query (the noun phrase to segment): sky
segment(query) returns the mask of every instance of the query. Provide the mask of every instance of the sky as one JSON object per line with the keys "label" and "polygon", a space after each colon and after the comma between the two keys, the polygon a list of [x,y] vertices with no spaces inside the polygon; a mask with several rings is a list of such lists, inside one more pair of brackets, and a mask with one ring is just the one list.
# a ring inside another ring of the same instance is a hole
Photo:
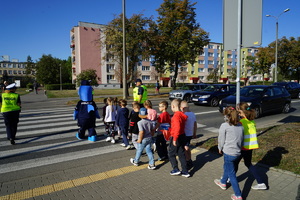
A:
{"label": "sky", "polygon": [[[0,30],[0,61],[2,60],[1,56],[6,55],[10,56],[10,59],[17,59],[21,62],[26,62],[28,54],[30,55],[33,61],[38,61],[42,56],[50,54],[54,57],[61,59],[66,59],[71,56],[70,41],[70,31],[72,27],[77,26],[79,21],[101,24],[108,24],[114,17],[122,12],[122,0],[25,0],[1,0]],[[275,40],[276,36],[276,19],[272,17],[266,17],[267,14],[277,16],[283,12],[286,8],[290,8],[290,11],[283,14],[279,17],[279,25],[278,38],[287,37],[300,37],[300,0],[263,0],[262,27],[262,42],[261,46],[266,46]],[[192,2],[198,2],[195,6],[197,15],[196,20],[205,31],[209,32],[209,36],[212,42],[223,43],[223,35],[222,26],[223,14],[222,10],[223,6],[223,0],[189,0]],[[147,17],[153,16],[154,20],[158,15],[156,11],[164,1],[162,0],[126,0],[126,16],[130,17],[134,14],[143,14]]]}

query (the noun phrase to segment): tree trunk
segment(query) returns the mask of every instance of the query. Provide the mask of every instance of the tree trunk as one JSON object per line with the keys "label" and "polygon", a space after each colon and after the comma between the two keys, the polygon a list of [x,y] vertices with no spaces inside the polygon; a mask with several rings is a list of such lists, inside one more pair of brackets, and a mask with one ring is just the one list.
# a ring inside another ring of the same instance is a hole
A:
{"label": "tree trunk", "polygon": [[174,73],[173,80],[173,90],[177,89],[176,88],[176,81],[178,74],[178,66],[179,64],[177,59],[176,58],[175,65]]}

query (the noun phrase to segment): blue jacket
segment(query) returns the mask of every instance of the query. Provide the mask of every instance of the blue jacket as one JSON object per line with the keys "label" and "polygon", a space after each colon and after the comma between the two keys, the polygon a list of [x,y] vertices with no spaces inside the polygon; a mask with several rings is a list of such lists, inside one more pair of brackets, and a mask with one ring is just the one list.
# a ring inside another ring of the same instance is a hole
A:
{"label": "blue jacket", "polygon": [[124,107],[126,108],[122,108],[118,109],[116,119],[116,124],[117,126],[121,126],[125,128],[127,127],[128,129],[129,125],[129,112],[128,108]]}

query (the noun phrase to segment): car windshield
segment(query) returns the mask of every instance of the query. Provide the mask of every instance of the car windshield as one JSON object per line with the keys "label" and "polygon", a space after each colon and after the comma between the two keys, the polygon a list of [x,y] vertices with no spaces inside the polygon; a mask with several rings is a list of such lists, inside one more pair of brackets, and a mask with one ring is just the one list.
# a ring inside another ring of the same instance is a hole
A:
{"label": "car windshield", "polygon": [[263,95],[264,91],[265,88],[255,87],[245,87],[240,90],[240,95],[246,97],[252,97],[259,96]]}
{"label": "car windshield", "polygon": [[211,86],[207,86],[203,91],[218,91],[219,90],[221,86],[217,85],[209,85]]}
{"label": "car windshield", "polygon": [[194,90],[197,88],[193,85],[185,85],[180,88],[183,90]]}

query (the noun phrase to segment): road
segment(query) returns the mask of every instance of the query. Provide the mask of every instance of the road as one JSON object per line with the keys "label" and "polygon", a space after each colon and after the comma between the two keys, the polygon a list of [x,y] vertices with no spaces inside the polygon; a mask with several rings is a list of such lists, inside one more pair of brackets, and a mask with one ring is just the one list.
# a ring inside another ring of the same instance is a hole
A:
{"label": "road", "polygon": [[[97,120],[97,131],[99,141],[93,143],[86,141],[80,141],[76,139],[75,134],[78,128],[75,121],[72,120],[73,106],[43,106],[39,108],[35,106],[28,106],[22,110],[17,136],[16,145],[11,145],[6,139],[5,126],[1,122],[0,127],[0,171],[1,183],[0,194],[2,195],[10,192],[7,188],[4,183],[9,183],[31,177],[37,177],[62,172],[71,168],[82,167],[96,163],[101,163],[106,158],[113,158],[118,159],[125,155],[134,154],[134,150],[125,152],[123,147],[118,144],[112,144],[104,141],[104,128],[101,120]],[[198,136],[201,138],[217,136],[219,126],[223,121],[223,117],[215,107],[203,106],[196,106],[190,103],[190,109],[196,114],[198,126]],[[292,108],[290,113],[286,114],[275,114],[265,116],[256,120],[258,128],[268,127],[277,124],[295,121],[300,121],[300,100],[294,99],[292,102]],[[162,100],[153,100],[153,105],[157,105]],[[158,110],[158,106],[154,106],[154,109]],[[1,115],[0,119],[3,123],[3,117]],[[100,103],[98,106],[103,107]]]}

